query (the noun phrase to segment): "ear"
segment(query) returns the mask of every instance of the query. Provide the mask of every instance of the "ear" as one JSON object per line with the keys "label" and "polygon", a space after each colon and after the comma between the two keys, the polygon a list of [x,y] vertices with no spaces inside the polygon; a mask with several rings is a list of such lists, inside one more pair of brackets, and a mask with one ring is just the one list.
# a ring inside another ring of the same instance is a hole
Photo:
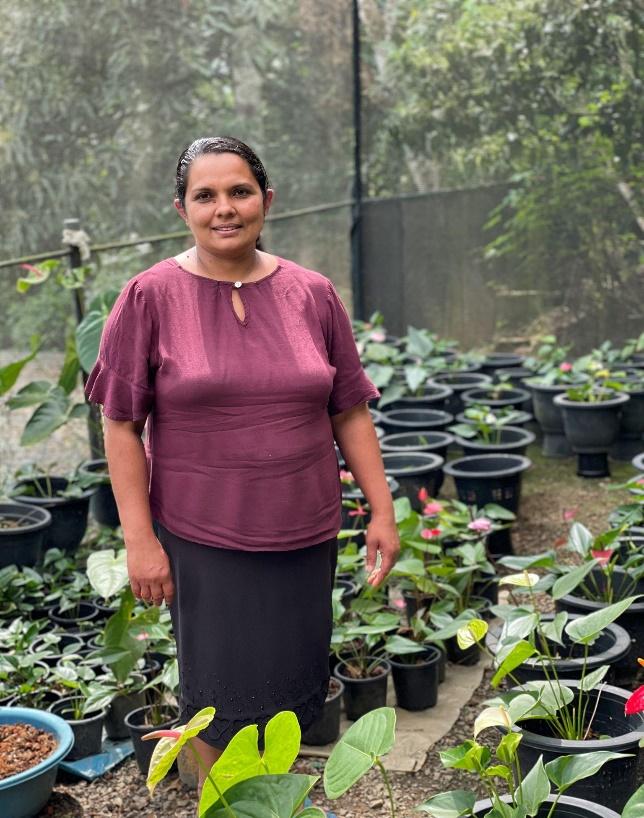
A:
{"label": "ear", "polygon": [[175,198],[173,203],[175,208],[183,221],[187,224],[187,216],[184,208],[181,204],[180,200],[177,198]]}
{"label": "ear", "polygon": [[264,200],[264,217],[268,214],[274,198],[274,190],[271,188],[267,188]]}

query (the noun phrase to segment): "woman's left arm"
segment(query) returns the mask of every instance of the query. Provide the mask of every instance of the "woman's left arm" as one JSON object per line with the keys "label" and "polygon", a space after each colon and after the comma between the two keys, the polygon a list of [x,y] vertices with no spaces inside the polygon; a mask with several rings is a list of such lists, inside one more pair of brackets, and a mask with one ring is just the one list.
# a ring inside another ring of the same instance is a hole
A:
{"label": "woman's left arm", "polygon": [[[331,416],[334,437],[347,464],[370,507],[371,519],[367,529],[366,538],[367,551],[366,566],[369,584],[376,587],[383,582],[396,561],[400,548],[391,493],[386,480],[380,449],[371,417],[366,402]],[[377,552],[381,554],[381,566],[376,570]]]}

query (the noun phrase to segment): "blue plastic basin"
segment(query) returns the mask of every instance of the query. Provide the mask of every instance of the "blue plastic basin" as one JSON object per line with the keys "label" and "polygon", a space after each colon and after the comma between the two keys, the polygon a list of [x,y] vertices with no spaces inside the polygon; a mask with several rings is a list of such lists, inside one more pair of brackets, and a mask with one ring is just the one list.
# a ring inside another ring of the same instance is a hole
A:
{"label": "blue plastic basin", "polygon": [[56,778],[58,766],[72,748],[74,740],[73,733],[69,725],[61,718],[51,713],[32,708],[12,707],[0,707],[0,724],[28,723],[39,729],[48,731],[54,735],[58,743],[52,754],[35,766],[25,771],[0,780],[0,817],[5,818],[32,818],[44,807],[51,795]]}

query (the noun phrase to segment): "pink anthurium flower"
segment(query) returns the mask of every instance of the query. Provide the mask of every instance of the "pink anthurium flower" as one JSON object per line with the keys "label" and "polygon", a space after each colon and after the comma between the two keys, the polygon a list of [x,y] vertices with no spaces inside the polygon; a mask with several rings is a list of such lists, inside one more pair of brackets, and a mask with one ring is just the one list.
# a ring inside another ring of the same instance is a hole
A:
{"label": "pink anthurium flower", "polygon": [[346,483],[350,483],[354,482],[354,478],[351,472],[347,470],[340,469],[339,475],[340,477],[340,481]]}
{"label": "pink anthurium flower", "polygon": [[428,540],[440,536],[441,532],[439,528],[429,529],[426,528],[421,531],[421,537]]}
{"label": "pink anthurium flower", "polygon": [[571,363],[563,361],[559,366],[559,370],[564,373],[566,373],[571,371],[573,367]]}
{"label": "pink anthurium flower", "polygon": [[151,740],[163,738],[169,738],[177,740],[182,737],[182,731],[170,729],[162,729],[146,734],[142,736],[142,740]]}
{"label": "pink anthurium flower", "polygon": [[467,524],[468,529],[478,532],[483,533],[489,532],[492,527],[492,522],[488,518],[482,517],[474,520]]}
{"label": "pink anthurium flower", "polygon": [[572,508],[568,509],[564,509],[562,513],[563,520],[567,522],[574,520],[578,512],[578,508]]}
{"label": "pink anthurium flower", "polygon": [[385,341],[386,337],[385,333],[376,329],[375,331],[371,332],[369,338],[373,341],[377,343],[381,343]]}
{"label": "pink anthurium flower", "polygon": [[625,705],[625,715],[634,715],[644,711],[644,685],[642,685],[630,696]]}
{"label": "pink anthurium flower", "polygon": [[609,550],[591,550],[591,556],[598,561],[601,566],[604,566],[608,564],[613,553],[613,550],[607,549]]}
{"label": "pink anthurium flower", "polygon": [[429,499],[429,495],[427,489],[423,486],[418,492],[418,498],[420,502],[424,503]]}
{"label": "pink anthurium flower", "polygon": [[424,506],[423,511],[423,515],[428,516],[434,516],[440,513],[443,509],[442,504],[434,501],[429,503]]}
{"label": "pink anthurium flower", "polygon": [[357,508],[349,511],[347,515],[353,517],[358,516],[366,516],[367,512],[363,506],[357,500]]}

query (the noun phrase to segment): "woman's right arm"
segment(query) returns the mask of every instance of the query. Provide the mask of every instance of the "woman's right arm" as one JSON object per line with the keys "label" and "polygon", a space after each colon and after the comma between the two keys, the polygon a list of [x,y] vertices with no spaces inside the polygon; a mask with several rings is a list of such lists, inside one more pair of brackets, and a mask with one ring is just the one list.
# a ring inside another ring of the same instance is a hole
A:
{"label": "woman's right arm", "polygon": [[118,508],[126,546],[128,573],[132,590],[135,597],[160,605],[164,599],[169,606],[174,596],[174,587],[168,558],[153,530],[149,502],[147,461],[141,436],[145,421],[116,421],[104,416],[105,447],[112,487]]}

